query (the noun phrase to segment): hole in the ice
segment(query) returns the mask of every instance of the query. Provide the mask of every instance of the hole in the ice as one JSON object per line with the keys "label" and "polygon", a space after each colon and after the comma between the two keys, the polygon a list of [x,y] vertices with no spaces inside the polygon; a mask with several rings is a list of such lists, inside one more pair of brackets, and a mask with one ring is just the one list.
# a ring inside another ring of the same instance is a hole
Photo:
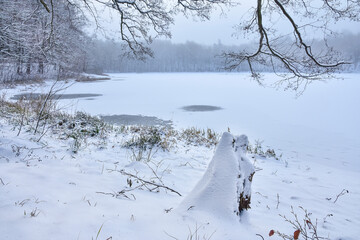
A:
{"label": "hole in the ice", "polygon": [[133,115],[104,115],[99,117],[104,121],[112,124],[125,125],[135,125],[150,126],[154,126],[158,125],[163,126],[169,126],[169,128],[172,124],[172,121],[168,120],[163,120],[156,117],[151,116]]}
{"label": "hole in the ice", "polygon": [[[56,94],[52,95],[52,99],[68,99],[87,98],[92,98],[102,96],[102,94],[84,93],[75,94],[77,93],[73,94]],[[28,100],[34,100],[46,97],[46,94],[38,93],[24,93],[20,94],[17,94],[10,98],[13,100],[21,100],[19,99]]]}
{"label": "hole in the ice", "polygon": [[185,106],[180,109],[182,109],[186,111],[193,112],[204,112],[213,111],[222,110],[223,108],[217,106],[205,105],[187,105],[189,106]]}

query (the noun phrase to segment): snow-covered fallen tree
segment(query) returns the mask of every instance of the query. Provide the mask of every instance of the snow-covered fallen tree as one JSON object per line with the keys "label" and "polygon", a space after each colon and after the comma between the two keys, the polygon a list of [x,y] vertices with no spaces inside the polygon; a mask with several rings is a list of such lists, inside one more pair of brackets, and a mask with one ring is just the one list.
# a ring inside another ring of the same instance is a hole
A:
{"label": "snow-covered fallen tree", "polygon": [[181,204],[179,209],[186,211],[194,209],[211,213],[217,216],[227,216],[235,214],[239,215],[245,210],[250,209],[251,193],[251,186],[252,178],[255,172],[252,164],[246,156],[246,151],[248,143],[248,139],[246,135],[234,136],[226,131],[222,136],[214,155],[203,177]]}

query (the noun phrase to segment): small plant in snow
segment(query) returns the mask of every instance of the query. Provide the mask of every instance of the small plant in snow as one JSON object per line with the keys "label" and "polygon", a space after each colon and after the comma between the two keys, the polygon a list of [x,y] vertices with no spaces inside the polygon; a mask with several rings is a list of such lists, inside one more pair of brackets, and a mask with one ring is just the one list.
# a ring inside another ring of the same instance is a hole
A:
{"label": "small plant in snow", "polygon": [[[40,213],[41,211],[36,208],[32,210],[29,215],[31,217],[37,217]],[[27,216],[27,213],[24,209],[24,216]]]}
{"label": "small plant in snow", "polygon": [[169,127],[151,126],[152,127],[144,126],[131,126],[129,127],[121,127],[121,132],[127,134],[131,133],[132,135],[131,139],[128,140],[122,145],[126,148],[130,149],[135,148],[140,149],[146,152],[148,149],[159,148],[165,151],[169,151],[173,142],[173,136],[177,133]]}
{"label": "small plant in snow", "polygon": [[253,147],[250,143],[249,146],[248,144],[247,151],[250,153],[258,155],[262,157],[266,157],[264,150],[263,151],[262,145],[263,141],[257,140],[256,139]]}
{"label": "small plant in snow", "polygon": [[187,144],[191,144],[197,146],[204,145],[207,147],[216,146],[219,141],[220,136],[214,131],[208,128],[207,130],[202,129],[198,129],[194,127],[190,128],[188,128],[183,130],[180,134],[182,140],[183,139]]}
{"label": "small plant in snow", "polygon": [[72,140],[70,144],[71,151],[76,154],[81,147],[85,147],[89,138],[95,138],[101,141],[93,144],[95,144],[102,148],[106,145],[106,141],[108,133],[112,130],[111,126],[105,123],[100,119],[78,111],[75,115],[71,115],[63,113],[57,115],[57,122],[53,125],[52,132],[59,135],[62,140],[70,139]]}
{"label": "small plant in snow", "polygon": [[310,218],[312,214],[313,213],[309,213],[306,209],[300,206],[298,207],[304,212],[304,216],[301,220],[295,212],[293,207],[291,207],[291,214],[293,215],[293,219],[289,219],[284,215],[280,215],[284,220],[292,226],[295,232],[291,235],[272,230],[269,232],[269,236],[271,236],[275,234],[275,233],[283,239],[286,240],[296,240],[300,239],[307,240],[311,240],[330,239],[319,235],[318,230],[318,224],[317,219],[313,220]]}
{"label": "small plant in snow", "polygon": [[273,158],[277,160],[280,160],[282,156],[282,154],[279,155],[279,156],[276,154],[274,149],[267,149],[265,153],[265,156],[269,158]]}
{"label": "small plant in snow", "polygon": [[168,127],[152,126],[151,127],[145,126],[123,126],[119,129],[121,133],[127,135],[132,134],[131,138],[124,142],[123,147],[130,149],[131,153],[131,158],[135,161],[142,161],[149,162],[155,153],[160,149],[164,151],[170,151],[170,149],[175,143],[176,131]]}
{"label": "small plant in snow", "polygon": [[[215,231],[209,235],[208,234],[204,234],[200,233],[200,230],[205,227],[201,225],[199,226],[196,224],[193,230],[189,225],[188,230],[189,232],[187,237],[186,240],[209,240],[212,238],[216,231]],[[179,239],[171,235],[166,232],[164,233],[169,237],[173,239],[177,240]]]}
{"label": "small plant in snow", "polygon": [[32,210],[30,214],[31,217],[37,217],[40,213],[40,211],[36,208]]}
{"label": "small plant in snow", "polygon": [[[96,236],[95,240],[98,240],[99,238],[99,236],[101,232],[102,228],[104,224],[104,222],[99,229]],[[109,237],[104,240],[111,240],[112,238],[112,236]],[[93,240],[94,240],[93,236],[92,239]]]}
{"label": "small plant in snow", "polygon": [[254,146],[250,144],[248,145],[247,149],[248,153],[252,154],[257,155],[264,158],[273,158],[277,160],[280,160],[283,154],[277,155],[274,149],[269,148],[266,150],[263,149],[263,141],[257,140],[255,140]]}

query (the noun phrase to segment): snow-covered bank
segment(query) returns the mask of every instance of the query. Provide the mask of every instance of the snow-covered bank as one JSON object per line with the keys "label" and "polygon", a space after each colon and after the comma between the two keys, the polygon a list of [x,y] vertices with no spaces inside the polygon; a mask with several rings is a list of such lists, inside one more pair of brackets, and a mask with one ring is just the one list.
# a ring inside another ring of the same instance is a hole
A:
{"label": "snow-covered bank", "polygon": [[[123,147],[133,136],[109,129],[106,135],[94,137],[89,136],[74,155],[74,141],[70,138],[59,138],[61,131],[53,134],[50,130],[37,142],[40,136],[27,131],[25,127],[17,137],[18,128],[2,117],[0,125],[0,239],[96,239],[98,233],[98,239],[186,239],[192,234],[207,239],[262,239],[255,234],[260,234],[266,239],[280,239],[275,235],[268,238],[268,233],[272,229],[291,235],[295,229],[278,214],[284,215],[292,221],[295,217],[290,213],[292,205],[300,220],[304,218],[304,212],[298,207],[300,206],[312,213],[311,218],[314,223],[317,218],[319,235],[338,240],[342,239],[353,240],[358,239],[360,220],[360,193],[358,145],[344,142],[344,134],[340,134],[340,138],[330,139],[328,130],[320,137],[326,142],[316,143],[316,135],[309,137],[298,129],[299,137],[286,145],[272,145],[286,154],[279,160],[251,154],[247,155],[257,170],[253,178],[251,208],[241,219],[235,218],[228,219],[203,212],[191,215],[178,208],[203,176],[214,153],[215,148],[187,142],[183,139],[175,142],[171,151],[153,150],[150,163],[134,161],[136,157],[130,149]],[[129,184],[129,176],[121,173],[122,169],[143,179],[159,183],[159,177],[164,185],[179,192],[182,196],[162,188],[157,188],[151,193],[146,187],[136,188],[140,184],[132,177]],[[211,114],[228,114],[226,110],[198,115],[194,113],[183,113],[196,119],[201,117],[210,122],[215,122]],[[266,136],[266,143],[271,142],[270,130],[260,129]],[[247,117],[255,119],[245,110],[241,112],[246,125]],[[232,132],[238,134],[249,132],[239,132],[235,127],[230,127]],[[276,126],[273,130],[276,139],[287,134],[277,135]],[[311,150],[312,156],[306,156],[304,149]],[[354,127],[344,114],[348,127]],[[122,105],[122,101],[116,101],[118,109]],[[205,101],[204,104],[223,105]],[[97,102],[91,100],[90,109]],[[283,131],[291,129],[288,124]],[[96,82],[86,86],[94,85],[99,88]],[[65,126],[63,131],[71,131]],[[353,128],[355,136],[358,128]],[[298,142],[303,141],[307,148]],[[346,109],[349,114],[357,115]],[[133,104],[141,106],[141,102]]]}
{"label": "snow-covered bank", "polygon": [[[311,84],[300,98],[296,98],[293,92],[260,87],[250,79],[248,73],[151,73],[147,74],[109,74],[111,81],[79,82],[66,89],[65,94],[98,94],[102,96],[90,98],[66,99],[61,101],[70,112],[83,111],[95,115],[123,115],[136,116],[140,115],[154,117],[167,121],[171,120],[176,128],[185,128],[193,126],[200,128],[210,128],[220,132],[227,131],[228,127],[235,133],[246,133],[252,143],[257,140],[264,140],[264,144],[272,147],[287,156],[295,159],[300,158],[309,162],[320,161],[324,164],[339,167],[350,164],[346,160],[355,157],[360,159],[360,125],[360,111],[356,111],[360,98],[360,87],[359,74],[341,74],[339,78]],[[194,105],[216,106],[223,109],[215,111],[201,112],[186,111],[182,108]],[[28,92],[25,87],[11,90],[6,90],[10,96],[19,92]],[[350,170],[360,171],[360,161],[351,162]],[[45,87],[34,87],[29,91],[38,92],[47,92]],[[265,83],[277,77],[272,74],[264,74]]]}

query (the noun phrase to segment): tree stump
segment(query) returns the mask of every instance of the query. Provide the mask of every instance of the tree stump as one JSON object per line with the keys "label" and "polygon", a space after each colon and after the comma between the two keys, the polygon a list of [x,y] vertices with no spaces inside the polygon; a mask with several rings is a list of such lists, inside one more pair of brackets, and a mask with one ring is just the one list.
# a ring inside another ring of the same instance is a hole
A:
{"label": "tree stump", "polygon": [[251,197],[251,185],[253,176],[255,172],[253,165],[246,156],[246,153],[248,145],[248,139],[246,135],[241,135],[241,136],[234,138],[234,150],[236,155],[239,162],[239,169],[240,173],[239,178],[237,195],[238,197],[238,201],[239,205],[237,214],[239,214],[244,210],[250,209]]}
{"label": "tree stump", "polygon": [[228,216],[235,214],[239,216],[245,210],[250,209],[251,195],[251,186],[252,178],[255,172],[252,164],[246,156],[246,152],[248,144],[248,139],[246,135],[234,136],[226,131],[222,136],[211,161],[204,175],[194,188],[179,206],[186,211],[190,211],[197,210],[210,212],[216,215]]}

